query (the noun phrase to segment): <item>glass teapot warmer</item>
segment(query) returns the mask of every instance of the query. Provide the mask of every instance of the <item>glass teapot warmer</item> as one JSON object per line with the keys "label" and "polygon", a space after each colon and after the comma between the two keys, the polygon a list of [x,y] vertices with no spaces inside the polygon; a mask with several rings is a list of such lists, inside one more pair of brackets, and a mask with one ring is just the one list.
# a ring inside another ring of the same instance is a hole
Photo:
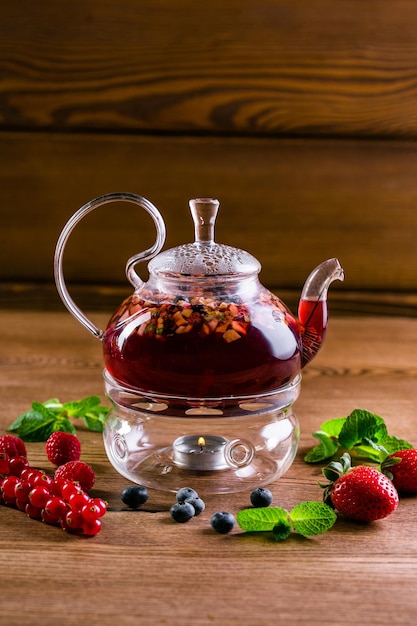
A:
{"label": "glass teapot warmer", "polygon": [[286,472],[294,460],[299,440],[299,424],[291,406],[299,394],[301,376],[277,392],[260,396],[184,402],[182,397],[177,404],[175,398],[144,394],[120,385],[105,371],[104,375],[106,392],[113,406],[105,424],[104,443],[108,457],[117,471],[131,481],[161,490],[176,491],[183,486],[191,486],[201,493],[228,493],[242,491],[271,483]]}
{"label": "glass teapot warmer", "polygon": [[[254,489],[277,480],[289,469],[297,452],[299,437],[299,423],[292,406],[300,394],[301,370],[320,349],[327,327],[327,290],[333,279],[343,280],[343,271],[337,259],[327,260],[310,273],[302,291],[297,320],[277,297],[262,286],[258,278],[261,266],[248,252],[214,242],[214,228],[219,202],[209,198],[189,201],[195,229],[195,242],[160,252],[165,241],[165,224],[157,208],[146,199],[134,194],[116,193],[99,197],[80,208],[66,224],[57,243],[54,266],[57,289],[66,307],[103,344],[105,392],[112,404],[104,429],[104,444],[109,460],[117,471],[131,481],[152,488],[174,492],[184,486],[191,486],[201,493],[228,493]],[[156,226],[157,236],[154,246],[127,260],[126,274],[135,292],[123,302],[110,319],[104,331],[95,326],[73,301],[67,289],[63,274],[63,253],[70,233],[85,215],[103,204],[121,200],[135,203],[150,214]],[[148,259],[149,280],[145,284],[135,271],[136,264]]]}

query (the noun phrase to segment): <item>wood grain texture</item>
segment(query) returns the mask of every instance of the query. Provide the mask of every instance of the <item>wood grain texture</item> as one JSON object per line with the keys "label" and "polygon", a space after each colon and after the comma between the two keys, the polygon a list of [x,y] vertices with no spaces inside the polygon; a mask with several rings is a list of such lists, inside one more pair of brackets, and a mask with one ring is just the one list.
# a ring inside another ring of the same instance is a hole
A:
{"label": "wood grain texture", "polygon": [[[0,237],[0,280],[12,282],[52,282],[54,247],[65,222],[84,203],[106,192],[129,191],[147,197],[161,210],[167,225],[167,247],[193,240],[193,228],[187,201],[194,197],[218,197],[221,203],[215,240],[250,251],[262,264],[261,280],[271,288],[300,290],[309,272],[324,259],[335,256],[339,258],[346,272],[346,283],[337,285],[337,290],[412,292],[417,289],[417,275],[415,267],[415,234],[417,230],[417,188],[414,180],[417,167],[417,150],[415,142],[394,142],[260,139],[228,138],[89,136],[78,134],[3,133],[0,138],[3,148],[0,152],[0,203],[2,218]],[[129,294],[130,287],[124,276],[125,263],[130,256],[152,244],[155,236],[153,223],[144,212],[128,204],[103,207],[87,217],[72,234],[65,253],[65,272],[68,282],[126,285]],[[142,274],[146,279],[147,271],[143,266]]]}
{"label": "wood grain texture", "polygon": [[7,128],[48,128],[57,130],[90,128],[164,132],[261,135],[287,134],[294,135],[417,136],[416,74],[417,52],[415,3],[408,0],[396,2],[377,0],[334,2],[330,0],[257,0],[224,2],[215,0],[206,5],[184,0],[136,1],[75,0],[64,5],[45,0],[35,5],[28,0],[3,5],[0,27],[0,123]]}
{"label": "wood grain texture", "polygon": [[[170,494],[153,491],[143,511],[126,511],[118,496],[127,482],[113,470],[105,456],[101,435],[79,430],[84,460],[92,464],[97,476],[94,494],[104,495],[110,504],[101,533],[90,540],[73,536],[30,519],[17,510],[0,506],[0,575],[2,595],[0,622],[9,626],[56,625],[70,626],[82,623],[96,625],[171,624],[272,626],[276,624],[326,626],[341,626],[346,623],[346,613],[351,611],[350,621],[358,626],[368,626],[370,617],[381,626],[404,626],[415,622],[417,570],[417,545],[415,529],[416,500],[412,497],[402,499],[399,508],[391,517],[368,526],[339,520],[333,530],[309,540],[294,536],[279,545],[265,536],[246,535],[235,529],[229,536],[216,535],[209,527],[210,516],[219,509],[234,512],[247,505],[249,493],[206,497],[206,511],[186,525],[176,524],[169,519]],[[304,371],[303,388],[295,409],[301,424],[300,450],[293,465],[285,476],[271,486],[275,505],[290,508],[301,500],[320,500],[320,467],[306,465],[301,458],[314,442],[311,433],[326,419],[344,416],[358,406],[382,415],[392,433],[417,443],[415,400],[417,319],[376,318],[331,319],[326,342],[318,356]],[[0,432],[33,401],[55,397],[68,401],[95,392],[103,397],[100,344],[66,314],[0,311],[2,338],[0,357]],[[45,456],[43,444],[27,444],[32,464],[51,471]],[[343,585],[333,584],[343,572],[348,581]],[[106,319],[97,312],[99,324]]]}
{"label": "wood grain texture", "polygon": [[[363,310],[378,311],[378,302],[387,304],[387,294],[400,294],[402,311],[417,292],[415,265],[417,132],[416,77],[417,58],[416,5],[409,0],[401,0],[394,6],[387,0],[312,1],[267,0],[223,3],[219,0],[200,5],[187,1],[79,0],[61,6],[49,0],[36,4],[24,0],[4,5],[0,25],[0,260],[0,306],[23,306],[14,290],[18,285],[45,286],[35,297],[45,308],[52,283],[52,260],[55,242],[67,218],[86,201],[110,191],[131,191],[149,198],[161,209],[168,226],[167,247],[193,238],[186,201],[197,196],[218,196],[222,206],[217,228],[217,240],[249,250],[262,262],[262,282],[277,291],[299,292],[310,270],[327,257],[338,256],[346,272],[346,283],[338,286],[347,310],[356,310],[348,292],[370,299]],[[125,207],[114,207],[88,219],[72,237],[66,256],[67,281],[113,289],[125,284],[124,261],[153,241],[153,224]]]}

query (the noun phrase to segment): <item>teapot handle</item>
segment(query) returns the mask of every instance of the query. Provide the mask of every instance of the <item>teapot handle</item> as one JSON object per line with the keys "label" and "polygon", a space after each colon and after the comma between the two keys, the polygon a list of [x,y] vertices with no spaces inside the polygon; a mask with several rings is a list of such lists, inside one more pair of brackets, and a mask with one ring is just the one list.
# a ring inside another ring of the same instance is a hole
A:
{"label": "teapot handle", "polygon": [[64,249],[70,234],[78,223],[90,212],[102,205],[117,201],[124,201],[134,203],[145,209],[151,216],[156,226],[157,236],[153,246],[129,259],[126,265],[126,275],[133,286],[137,289],[144,283],[133,268],[138,262],[148,260],[157,254],[164,244],[166,233],[165,224],[159,211],[153,204],[143,197],[130,193],[109,193],[94,199],[82,206],[68,221],[64,227],[57,242],[54,259],[54,273],[57,290],[65,306],[78,320],[84,326],[97,338],[102,338],[103,331],[90,321],[74,302],[69,293],[65,283],[62,266]]}

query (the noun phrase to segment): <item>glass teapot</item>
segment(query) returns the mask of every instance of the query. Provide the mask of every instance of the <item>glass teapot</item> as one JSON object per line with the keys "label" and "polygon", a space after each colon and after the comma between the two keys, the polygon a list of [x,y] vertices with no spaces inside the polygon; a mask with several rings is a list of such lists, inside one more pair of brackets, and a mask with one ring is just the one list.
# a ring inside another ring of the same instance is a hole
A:
{"label": "glass teapot", "polygon": [[[298,420],[290,407],[298,396],[302,369],[318,352],[325,336],[327,321],[327,290],[332,281],[345,278],[337,258],[326,260],[311,273],[302,290],[297,319],[277,296],[259,282],[260,263],[246,251],[214,242],[214,231],[219,202],[208,197],[189,201],[195,232],[195,241],[160,252],[165,242],[165,224],[157,208],[143,197],[127,193],[114,193],[96,198],[79,209],[64,227],[56,247],[54,268],[57,289],[66,307],[88,330],[102,341],[106,392],[115,407],[105,426],[105,445],[109,458],[118,471],[130,479],[152,487],[174,490],[183,486],[183,471],[191,472],[199,491],[228,492],[268,483],[285,473],[295,456],[299,435]],[[112,315],[105,330],[99,329],[76,305],[69,294],[63,276],[63,253],[69,235],[84,216],[101,205],[120,200],[137,204],[151,215],[156,228],[156,240],[152,247],[130,258],[126,265],[126,275],[135,290]],[[136,272],[137,263],[148,261],[149,278],[145,283]],[[208,480],[207,475],[217,474],[220,469],[221,479]],[[203,475],[203,484],[195,477]]]}

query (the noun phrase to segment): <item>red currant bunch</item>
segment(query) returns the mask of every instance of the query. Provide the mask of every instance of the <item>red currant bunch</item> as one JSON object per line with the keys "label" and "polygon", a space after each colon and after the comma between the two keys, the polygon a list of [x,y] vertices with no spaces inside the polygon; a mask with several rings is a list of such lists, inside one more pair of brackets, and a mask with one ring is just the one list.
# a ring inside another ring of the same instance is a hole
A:
{"label": "red currant bunch", "polygon": [[100,532],[102,525],[101,519],[107,510],[107,504],[103,499],[96,497],[90,497],[87,491],[83,490],[78,482],[67,479],[53,478],[41,470],[31,467],[26,457],[22,455],[11,456],[6,452],[0,452],[0,503],[17,508],[32,518],[40,520],[48,524],[59,526],[68,532],[92,536]]}

